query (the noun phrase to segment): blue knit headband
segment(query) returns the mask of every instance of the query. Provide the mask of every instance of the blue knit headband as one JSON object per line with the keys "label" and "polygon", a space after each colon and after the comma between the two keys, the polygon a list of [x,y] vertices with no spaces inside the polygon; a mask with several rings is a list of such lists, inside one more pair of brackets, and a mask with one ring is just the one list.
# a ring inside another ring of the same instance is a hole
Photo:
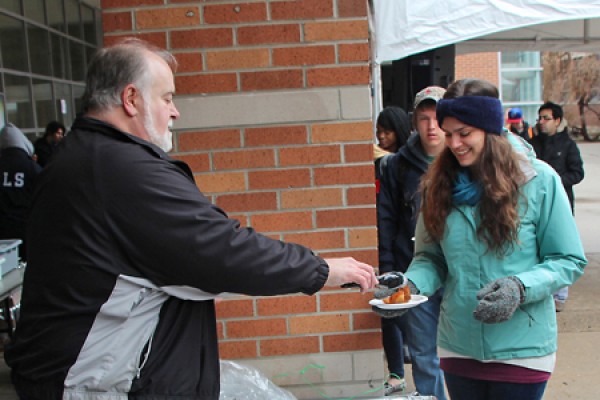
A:
{"label": "blue knit headband", "polygon": [[466,124],[483,130],[487,133],[491,133],[500,135],[503,131],[504,123],[504,113],[500,99],[486,96],[463,96],[452,99],[443,99],[437,102],[436,114],[439,126],[441,127],[445,117],[453,117]]}

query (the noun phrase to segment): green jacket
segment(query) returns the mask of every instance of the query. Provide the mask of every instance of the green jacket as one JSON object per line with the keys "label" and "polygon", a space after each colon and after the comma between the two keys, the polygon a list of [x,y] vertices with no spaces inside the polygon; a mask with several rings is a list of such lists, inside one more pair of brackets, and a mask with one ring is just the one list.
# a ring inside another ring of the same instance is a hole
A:
{"label": "green jacket", "polygon": [[[557,348],[557,326],[552,294],[559,288],[572,284],[580,277],[587,262],[568,200],[559,177],[548,165],[537,160],[530,160],[536,175],[521,187],[523,195],[519,205],[520,222],[519,243],[503,259],[488,251],[485,244],[476,237],[478,207],[462,206],[454,208],[448,217],[443,239],[439,242],[425,241],[426,233],[421,216],[417,224],[415,256],[406,275],[424,295],[431,295],[441,286],[445,287],[438,328],[438,346],[477,360],[499,360],[543,356],[555,352]],[[526,299],[509,321],[497,324],[483,324],[472,316],[477,303],[476,294],[486,284],[496,279],[515,275],[522,281],[526,289]]]}

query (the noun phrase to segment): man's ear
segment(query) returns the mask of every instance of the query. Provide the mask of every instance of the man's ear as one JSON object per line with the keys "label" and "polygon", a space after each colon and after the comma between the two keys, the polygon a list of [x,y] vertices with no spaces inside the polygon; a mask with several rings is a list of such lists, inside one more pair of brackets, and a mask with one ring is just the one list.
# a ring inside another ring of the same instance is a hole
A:
{"label": "man's ear", "polygon": [[129,116],[133,117],[139,114],[139,109],[142,105],[142,98],[140,90],[133,84],[128,84],[121,93],[121,99],[125,113]]}

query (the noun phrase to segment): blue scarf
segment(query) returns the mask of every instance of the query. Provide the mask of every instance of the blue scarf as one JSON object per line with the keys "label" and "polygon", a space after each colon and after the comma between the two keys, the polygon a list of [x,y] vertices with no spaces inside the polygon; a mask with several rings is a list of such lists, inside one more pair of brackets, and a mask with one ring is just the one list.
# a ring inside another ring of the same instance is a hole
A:
{"label": "blue scarf", "polygon": [[477,204],[481,198],[482,192],[481,184],[472,180],[468,171],[466,170],[462,170],[458,173],[452,193],[453,205],[466,205],[473,206]]}

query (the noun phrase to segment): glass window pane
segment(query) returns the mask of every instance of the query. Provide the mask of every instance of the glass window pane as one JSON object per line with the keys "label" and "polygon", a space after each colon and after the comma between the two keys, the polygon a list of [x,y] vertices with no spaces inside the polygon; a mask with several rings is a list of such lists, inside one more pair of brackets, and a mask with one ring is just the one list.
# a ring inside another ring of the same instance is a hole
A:
{"label": "glass window pane", "polygon": [[541,67],[540,54],[539,52],[502,52],[501,55],[502,68],[537,68]]}
{"label": "glass window pane", "polygon": [[29,48],[31,63],[31,68],[33,73],[42,75],[51,76],[51,55],[49,43],[49,32],[45,29],[35,26],[27,24],[28,28],[28,34]]}
{"label": "glass window pane", "polygon": [[98,49],[99,48],[86,46],[85,48],[86,60],[86,70],[87,72],[87,67],[89,64],[92,58]]}
{"label": "glass window pane", "polygon": [[0,47],[2,58],[2,66],[6,68],[12,69],[25,72],[29,71],[27,59],[26,47],[23,22],[7,16],[0,14]]}
{"label": "glass window pane", "polygon": [[73,104],[71,92],[71,86],[67,84],[55,83],[55,96],[57,100],[58,116],[58,120],[62,122],[67,126],[71,126],[74,116]]}
{"label": "glass window pane", "polygon": [[83,40],[83,36],[81,28],[81,20],[79,6],[79,2],[76,0],[66,0],[65,4],[68,32],[69,35]]}
{"label": "glass window pane", "polygon": [[69,40],[69,45],[71,61],[71,76],[72,80],[77,81],[83,81],[85,78],[86,65],[85,62],[85,54],[84,45],[70,41]]}
{"label": "glass window pane", "polygon": [[47,4],[48,24],[53,28],[61,32],[65,32],[65,25],[63,4],[63,0],[47,0]]}
{"label": "glass window pane", "polygon": [[52,66],[53,64],[53,76],[57,78],[67,78],[67,62],[66,39],[62,37],[55,34],[51,34]]}
{"label": "glass window pane", "polygon": [[73,89],[73,93],[75,105],[75,115],[81,114],[82,110],[82,101],[81,101],[84,91],[85,87],[83,86],[75,86],[75,85],[71,88]]}
{"label": "glass window pane", "polygon": [[44,0],[27,0],[23,2],[25,15],[26,17],[38,22],[45,25],[44,11],[45,13],[44,6]]}
{"label": "glass window pane", "polygon": [[2,6],[3,8],[18,14],[22,14],[21,11],[20,0],[3,0],[2,2]]}
{"label": "glass window pane", "polygon": [[96,45],[98,44],[96,18],[96,14],[94,9],[88,6],[82,4],[82,18],[84,34],[84,40],[89,43]]}
{"label": "glass window pane", "polygon": [[538,112],[537,112],[540,106],[541,105],[519,105],[523,112],[523,116],[524,120],[530,124],[530,126],[534,126],[538,117]]}
{"label": "glass window pane", "polygon": [[33,110],[31,106],[31,95],[29,81],[30,83],[29,77],[18,76],[9,74],[4,74],[5,80],[5,88],[6,104],[8,121],[23,129],[35,128],[35,125],[33,115]]}
{"label": "glass window pane", "polygon": [[36,111],[37,123],[37,127],[45,127],[48,122],[56,119],[56,109],[52,95],[52,84],[50,81],[44,80],[33,79],[33,97]]}
{"label": "glass window pane", "polygon": [[539,101],[541,94],[541,71],[521,70],[509,71],[502,71],[502,93],[503,101],[508,102],[524,102]]}

